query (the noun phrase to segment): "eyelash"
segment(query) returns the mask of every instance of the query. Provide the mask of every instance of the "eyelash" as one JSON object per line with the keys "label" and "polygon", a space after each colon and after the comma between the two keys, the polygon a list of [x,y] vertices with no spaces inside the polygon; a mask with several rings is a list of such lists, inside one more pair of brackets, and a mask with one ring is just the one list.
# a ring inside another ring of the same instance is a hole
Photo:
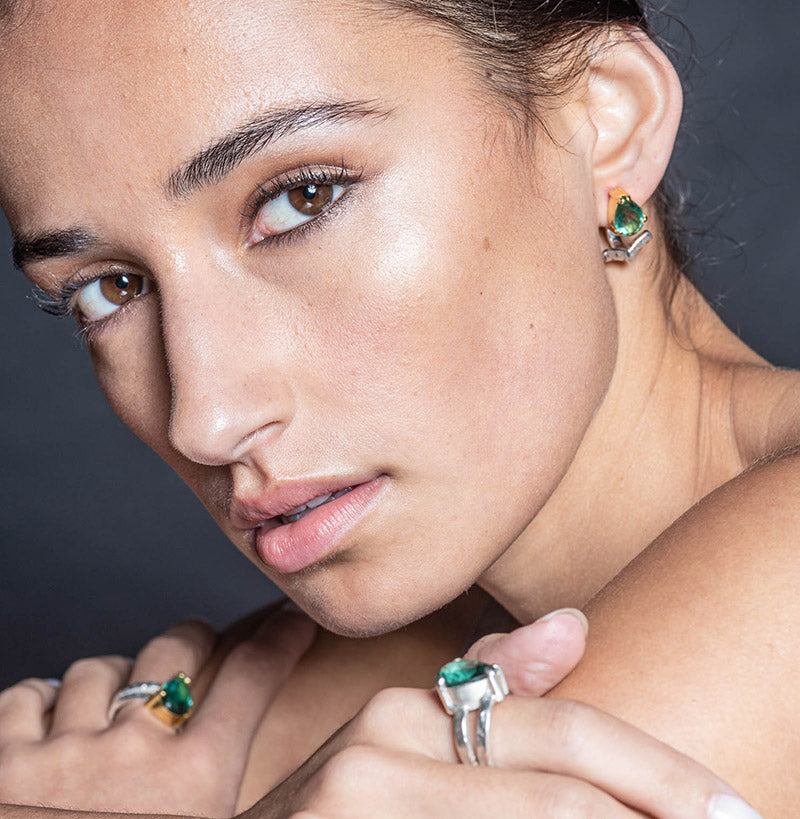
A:
{"label": "eyelash", "polygon": [[[309,185],[340,185],[348,188],[360,180],[364,172],[349,170],[343,162],[338,166],[308,165],[278,176],[267,184],[259,186],[247,203],[241,215],[243,230],[252,225],[262,207],[269,202],[292,190]],[[50,292],[34,286],[30,297],[37,307],[50,315],[63,318],[74,314],[72,302],[76,293],[93,282],[112,274],[112,270],[106,270],[95,275],[62,284]],[[346,189],[336,202],[319,215],[287,231],[267,236],[251,246],[256,247],[267,245],[275,246],[299,239],[308,231],[320,227],[319,223],[348,195]],[[90,342],[92,333],[118,315],[121,310],[116,310],[105,318],[78,326],[78,336]]]}
{"label": "eyelash", "polygon": [[[96,275],[62,284],[51,293],[37,287],[33,288],[30,297],[36,307],[48,314],[60,318],[67,318],[74,315],[72,303],[73,297],[78,291],[94,282],[107,276],[113,274],[114,270],[106,270]],[[121,308],[101,320],[93,322],[79,323],[75,334],[83,344],[90,345],[95,333],[115,319],[120,312]]]}

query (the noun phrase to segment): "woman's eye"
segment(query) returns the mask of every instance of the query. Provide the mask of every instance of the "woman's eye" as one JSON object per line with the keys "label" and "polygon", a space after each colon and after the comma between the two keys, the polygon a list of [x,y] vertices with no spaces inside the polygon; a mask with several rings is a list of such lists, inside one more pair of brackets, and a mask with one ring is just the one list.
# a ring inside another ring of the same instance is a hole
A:
{"label": "woman's eye", "polygon": [[324,185],[308,184],[301,187],[294,188],[281,194],[262,205],[257,214],[253,231],[248,241],[248,245],[254,245],[270,236],[287,232],[313,219],[325,211],[342,196],[345,189],[343,185],[330,184]]}
{"label": "woman's eye", "polygon": [[109,315],[133,299],[149,292],[151,287],[149,279],[137,274],[122,272],[101,277],[80,288],[74,296],[73,305],[79,319],[86,324],[97,321]]}

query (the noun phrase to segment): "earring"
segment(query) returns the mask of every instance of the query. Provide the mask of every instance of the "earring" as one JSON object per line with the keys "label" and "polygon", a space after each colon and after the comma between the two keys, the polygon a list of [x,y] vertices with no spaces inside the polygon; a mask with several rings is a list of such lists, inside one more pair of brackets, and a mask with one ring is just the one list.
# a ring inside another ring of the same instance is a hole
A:
{"label": "earring", "polygon": [[[629,263],[653,237],[650,231],[643,231],[647,218],[638,204],[634,202],[624,189],[617,187],[609,193],[607,238],[611,248],[603,251],[603,255],[605,263],[616,262]],[[622,238],[635,238],[631,245],[626,245]]]}

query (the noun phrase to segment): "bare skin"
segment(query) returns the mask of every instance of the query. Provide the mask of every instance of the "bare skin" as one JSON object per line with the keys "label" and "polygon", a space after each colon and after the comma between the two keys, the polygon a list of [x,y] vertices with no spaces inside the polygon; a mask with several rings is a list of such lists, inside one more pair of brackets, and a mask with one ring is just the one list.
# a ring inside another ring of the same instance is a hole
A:
{"label": "bare skin", "polygon": [[[388,21],[353,7],[286,2],[268,19],[252,4],[184,6],[164,0],[156,11],[77,4],[34,12],[4,43],[0,127],[0,198],[18,237],[83,226],[99,240],[54,258],[30,258],[24,267],[34,282],[51,292],[81,276],[126,272],[153,287],[89,330],[91,351],[101,385],[118,414],[187,480],[237,546],[322,624],[345,635],[377,634],[427,615],[476,582],[523,623],[562,606],[586,607],[594,630],[588,657],[556,694],[581,700],[620,716],[709,766],[769,816],[789,816],[797,803],[792,762],[800,705],[792,681],[798,655],[795,544],[800,458],[789,449],[800,442],[800,376],[771,368],[725,329],[688,283],[681,284],[668,311],[660,295],[667,259],[658,239],[629,269],[600,261],[608,191],[622,183],[638,202],[649,201],[667,165],[682,106],[677,78],[663,55],[639,37],[623,36],[546,117],[551,135],[523,146],[504,109],[493,104],[454,42],[404,19]],[[345,486],[381,478],[378,498],[323,558],[296,572],[257,552],[257,532],[235,516],[277,487],[337,479]],[[191,196],[170,197],[163,186],[169,173],[221,135],[260,113],[306,102],[311,90],[318,99],[375,100],[378,113],[284,137]],[[336,167],[343,162],[360,176],[318,229],[295,241],[264,246],[265,212],[242,226],[243,203],[264,180],[307,163]],[[294,727],[308,703],[287,701],[268,722],[276,736]]]}

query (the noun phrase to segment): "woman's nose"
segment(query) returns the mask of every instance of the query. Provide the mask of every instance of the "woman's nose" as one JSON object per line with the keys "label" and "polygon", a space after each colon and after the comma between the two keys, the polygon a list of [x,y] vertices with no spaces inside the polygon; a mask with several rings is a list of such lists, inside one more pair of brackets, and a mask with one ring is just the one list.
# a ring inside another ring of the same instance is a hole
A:
{"label": "woman's nose", "polygon": [[221,277],[202,278],[202,284],[195,279],[190,297],[168,286],[161,287],[163,335],[172,392],[169,432],[172,447],[191,460],[208,466],[252,461],[260,446],[274,439],[291,420],[292,399],[281,364],[281,350],[285,351],[285,340],[279,342],[280,328],[276,327],[275,314],[265,315],[263,302],[242,291],[247,289]]}

